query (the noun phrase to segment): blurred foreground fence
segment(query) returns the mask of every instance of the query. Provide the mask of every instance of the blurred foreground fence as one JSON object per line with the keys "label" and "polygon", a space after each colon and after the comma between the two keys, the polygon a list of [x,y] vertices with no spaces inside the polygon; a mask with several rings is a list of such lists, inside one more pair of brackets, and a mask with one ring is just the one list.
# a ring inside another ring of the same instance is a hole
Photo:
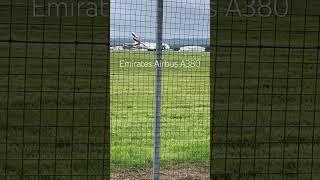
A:
{"label": "blurred foreground fence", "polygon": [[[108,80],[109,32],[109,16],[104,17],[100,15],[95,17],[89,17],[87,13],[88,5],[84,5],[79,9],[72,5],[76,1],[65,1],[67,8],[63,4],[58,7],[53,4],[49,9],[46,1],[16,0],[1,0],[0,5],[0,179],[7,180],[20,179],[109,179],[109,118],[108,105],[109,101]],[[107,1],[104,12],[109,15],[109,3]],[[67,9],[68,14],[59,14],[57,10],[62,12]],[[97,3],[100,11],[101,1],[91,1]],[[80,16],[75,12],[79,12]]]}
{"label": "blurred foreground fence", "polygon": [[[162,86],[160,159],[162,167],[182,166],[187,165],[207,166],[210,158],[210,118],[211,122],[211,177],[217,179],[320,179],[320,132],[319,117],[320,113],[318,73],[320,30],[320,1],[308,0],[211,1],[211,61],[208,54],[209,22],[209,1],[164,0]],[[49,7],[46,1],[4,0],[0,4],[0,179],[109,179],[110,122],[109,111],[111,107],[111,169],[148,168],[152,165],[154,112],[154,75],[155,63],[156,1],[111,1],[111,31],[109,31],[109,18],[101,13],[109,14],[109,2],[102,8],[101,1],[94,1],[99,12],[95,13],[93,5],[84,3],[82,7],[74,6],[75,1],[69,1],[65,4],[53,4]],[[109,40],[112,47],[109,60]],[[111,99],[109,108],[109,84]],[[209,100],[211,104],[211,119],[210,114]]]}
{"label": "blurred foreground fence", "polygon": [[262,1],[211,1],[211,108],[212,112],[211,155],[211,178],[216,179],[320,179],[320,132],[319,121],[320,117],[319,80],[319,63],[320,2],[316,0],[306,0],[302,1],[294,0],[266,0]]}

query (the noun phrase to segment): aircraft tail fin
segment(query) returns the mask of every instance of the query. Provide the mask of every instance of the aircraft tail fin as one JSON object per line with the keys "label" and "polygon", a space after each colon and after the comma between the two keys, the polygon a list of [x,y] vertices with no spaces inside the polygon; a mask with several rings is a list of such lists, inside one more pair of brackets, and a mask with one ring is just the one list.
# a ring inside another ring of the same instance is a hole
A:
{"label": "aircraft tail fin", "polygon": [[136,33],[132,32],[133,39],[136,45],[140,45],[141,43],[140,37],[135,34]]}

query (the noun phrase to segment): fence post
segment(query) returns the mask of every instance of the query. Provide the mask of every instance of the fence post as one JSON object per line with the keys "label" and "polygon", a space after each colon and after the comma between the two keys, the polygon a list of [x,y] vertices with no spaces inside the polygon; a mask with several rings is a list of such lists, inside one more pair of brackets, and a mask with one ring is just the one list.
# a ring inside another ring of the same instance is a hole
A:
{"label": "fence post", "polygon": [[159,180],[160,178],[160,130],[161,108],[161,86],[162,56],[162,35],[163,13],[163,0],[157,0],[157,24],[156,29],[157,27],[156,42],[156,58],[157,64],[155,68],[156,73],[155,82],[155,103],[154,124],[154,148],[153,167],[153,180]]}

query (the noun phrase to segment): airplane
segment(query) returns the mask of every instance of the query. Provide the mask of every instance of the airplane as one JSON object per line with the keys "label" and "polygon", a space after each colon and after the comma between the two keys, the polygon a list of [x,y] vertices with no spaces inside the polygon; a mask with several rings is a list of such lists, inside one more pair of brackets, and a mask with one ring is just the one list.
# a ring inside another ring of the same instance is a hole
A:
{"label": "airplane", "polygon": [[[141,38],[138,36],[133,32],[130,34],[132,34],[134,42],[134,44],[137,48],[142,49],[147,49],[149,51],[156,51],[156,43],[146,42],[141,42]],[[162,50],[170,50],[170,46],[168,44],[162,43]]]}

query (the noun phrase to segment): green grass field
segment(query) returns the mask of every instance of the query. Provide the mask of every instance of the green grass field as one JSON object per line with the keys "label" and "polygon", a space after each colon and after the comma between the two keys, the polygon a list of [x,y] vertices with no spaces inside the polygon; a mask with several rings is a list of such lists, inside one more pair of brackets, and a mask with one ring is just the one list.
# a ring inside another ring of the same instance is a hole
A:
{"label": "green grass field", "polygon": [[[189,68],[185,66],[163,67],[162,84],[162,108],[161,131],[161,164],[163,168],[170,165],[187,165],[195,164],[203,166],[208,166],[209,158],[209,139],[210,135],[209,118],[209,53],[193,53],[171,52],[164,52],[164,56],[163,61],[170,62],[181,62],[185,60],[196,60],[200,61],[200,66],[196,68]],[[111,128],[112,132],[111,153],[112,169],[123,169],[146,168],[151,166],[153,153],[154,90],[154,66],[150,67],[120,67],[121,60],[132,62],[155,62],[155,52],[137,52],[121,51],[111,53]]]}

